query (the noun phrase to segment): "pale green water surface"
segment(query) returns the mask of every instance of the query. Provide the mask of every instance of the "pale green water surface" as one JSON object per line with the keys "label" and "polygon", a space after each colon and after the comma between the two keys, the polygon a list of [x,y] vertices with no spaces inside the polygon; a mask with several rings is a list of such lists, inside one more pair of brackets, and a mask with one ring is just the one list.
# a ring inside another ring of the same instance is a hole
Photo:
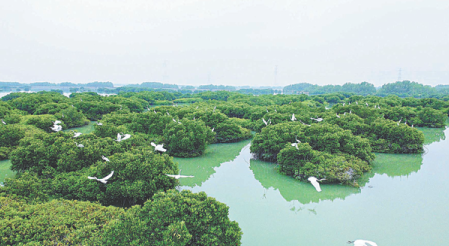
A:
{"label": "pale green water surface", "polygon": [[365,174],[359,182],[362,188],[357,188],[339,185],[321,185],[322,192],[318,193],[310,183],[302,182],[277,173],[274,164],[251,159],[249,148],[249,141],[231,144],[211,145],[203,157],[188,159],[175,158],[184,175],[195,175],[195,178],[181,179],[182,189],[189,189],[195,192],[204,191],[209,195],[230,206],[230,218],[238,222],[244,234],[242,240],[243,246],[258,245],[346,245],[348,240],[361,239],[371,240],[382,246],[413,245],[417,246],[430,245],[449,245],[449,211],[449,196],[447,190],[449,186],[449,142],[445,138],[445,129],[419,129],[424,131],[426,138],[426,153],[410,155],[377,154],[373,170]]}

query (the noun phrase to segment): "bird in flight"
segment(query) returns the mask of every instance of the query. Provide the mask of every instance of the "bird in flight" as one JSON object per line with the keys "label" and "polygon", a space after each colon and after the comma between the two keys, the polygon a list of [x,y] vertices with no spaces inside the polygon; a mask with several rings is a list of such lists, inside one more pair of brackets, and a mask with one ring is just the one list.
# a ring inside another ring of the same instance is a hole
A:
{"label": "bird in flight", "polygon": [[153,142],[151,142],[151,144],[154,148],[155,146],[155,151],[164,152],[166,152],[166,149],[163,148],[163,144],[157,145]]}
{"label": "bird in flight", "polygon": [[96,177],[92,177],[88,176],[88,179],[92,179],[102,182],[104,184],[106,184],[108,179],[109,179],[113,176],[114,172],[113,170],[110,174],[101,179],[99,179]]}
{"label": "bird in flight", "polygon": [[[183,178],[192,178],[195,176],[189,176],[177,174],[179,175],[177,175],[165,174],[168,176],[176,179]],[[180,171],[179,174],[181,171],[180,169]]]}
{"label": "bird in flight", "polygon": [[313,177],[309,177],[308,179],[318,192],[321,192],[320,183],[319,185],[318,181],[327,180],[325,179],[316,179],[318,178],[311,176]]}
{"label": "bird in flight", "polygon": [[355,246],[377,246],[377,244],[371,241],[365,240],[359,240],[361,239],[353,241],[348,241],[348,244],[353,243],[354,245]]}

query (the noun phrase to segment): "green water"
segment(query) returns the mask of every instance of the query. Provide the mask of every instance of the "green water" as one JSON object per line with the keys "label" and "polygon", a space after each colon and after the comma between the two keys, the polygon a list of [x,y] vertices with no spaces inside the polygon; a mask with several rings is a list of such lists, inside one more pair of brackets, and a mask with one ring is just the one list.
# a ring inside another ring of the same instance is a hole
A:
{"label": "green water", "polygon": [[449,213],[447,209],[449,200],[446,189],[449,185],[449,154],[448,150],[449,142],[444,137],[448,132],[442,129],[419,129],[424,131],[426,138],[425,154],[410,155],[376,154],[373,170],[365,174],[360,180],[361,187],[357,188],[339,185],[321,185],[322,192],[318,194],[311,184],[278,174],[274,164],[251,159],[249,151],[249,141],[241,143],[213,145],[208,148],[208,153],[200,158],[186,159],[175,158],[184,175],[195,175],[195,178],[180,180],[182,189],[189,189],[195,192],[204,191],[209,195],[230,206],[230,218],[238,222],[243,231],[242,242],[244,246],[257,245],[346,245],[347,240],[364,239],[373,241],[380,245],[449,245]]}
{"label": "green water", "polygon": [[63,131],[67,132],[71,131],[75,131],[80,132],[84,134],[86,134],[90,133],[94,131],[94,125],[96,125],[96,121],[91,121],[89,124],[84,126],[72,128],[64,130]]}
{"label": "green water", "polygon": [[[230,218],[238,222],[243,231],[242,242],[244,246],[261,245],[346,245],[347,240],[362,239],[370,240],[384,246],[412,245],[416,246],[431,245],[449,245],[449,213],[447,209],[449,204],[449,197],[446,190],[449,185],[449,142],[445,137],[449,130],[437,129],[418,129],[425,133],[425,154],[405,155],[377,154],[373,169],[359,180],[360,188],[338,185],[321,185],[322,192],[318,193],[311,184],[293,179],[277,173],[275,164],[251,159],[249,148],[250,140],[229,144],[211,144],[203,156],[195,158],[173,158],[178,162],[183,175],[194,175],[194,178],[180,179],[181,189],[189,189],[195,192],[203,191],[230,206]],[[7,169],[11,163],[3,160],[0,164],[0,180],[13,173]],[[85,133],[92,131],[94,123],[75,130]]]}

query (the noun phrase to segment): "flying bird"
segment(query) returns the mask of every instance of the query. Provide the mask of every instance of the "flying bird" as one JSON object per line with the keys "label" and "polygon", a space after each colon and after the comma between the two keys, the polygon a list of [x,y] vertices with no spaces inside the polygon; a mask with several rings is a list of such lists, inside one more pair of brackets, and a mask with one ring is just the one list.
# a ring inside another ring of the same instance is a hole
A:
{"label": "flying bird", "polygon": [[296,120],[296,118],[293,112],[291,120],[294,121]]}
{"label": "flying bird", "polygon": [[102,182],[104,184],[106,184],[108,179],[110,179],[114,173],[114,172],[113,170],[110,174],[105,177],[101,179],[99,179],[96,177],[92,177],[88,176],[88,179],[92,179]]}
{"label": "flying bird", "polygon": [[151,144],[154,148],[155,146],[155,151],[164,152],[166,152],[166,149],[163,148],[163,144],[157,145],[153,142],[151,142]]}
{"label": "flying bird", "polygon": [[327,180],[325,179],[316,179],[318,178],[311,176],[313,177],[309,177],[308,179],[318,192],[321,192],[320,183],[319,185],[318,181]]}
{"label": "flying bird", "polygon": [[83,134],[80,132],[74,132],[74,136],[72,137],[76,138],[80,136],[81,135]]}
{"label": "flying bird", "polygon": [[[176,179],[183,178],[192,178],[195,176],[191,176],[179,175],[181,174],[176,175],[166,174],[168,176]],[[179,174],[181,171],[180,169],[180,171]]]}
{"label": "flying bird", "polygon": [[292,143],[291,146],[295,147],[299,150],[298,146],[299,145],[297,144],[302,142],[296,138],[298,137],[295,137],[296,141],[296,143]]}
{"label": "flying bird", "polygon": [[131,135],[129,134],[123,134],[123,137],[119,132],[117,135],[117,140],[114,141],[120,142],[127,139],[131,137]]}
{"label": "flying bird", "polygon": [[107,162],[111,161],[107,158],[108,157],[103,156],[101,158]]}
{"label": "flying bird", "polygon": [[348,244],[353,243],[354,245],[355,246],[377,246],[377,244],[371,241],[365,240],[359,240],[361,239],[353,241],[348,241]]}
{"label": "flying bird", "polygon": [[271,119],[268,120],[268,123],[264,118],[262,119],[264,123],[266,126],[270,124],[271,124]]}

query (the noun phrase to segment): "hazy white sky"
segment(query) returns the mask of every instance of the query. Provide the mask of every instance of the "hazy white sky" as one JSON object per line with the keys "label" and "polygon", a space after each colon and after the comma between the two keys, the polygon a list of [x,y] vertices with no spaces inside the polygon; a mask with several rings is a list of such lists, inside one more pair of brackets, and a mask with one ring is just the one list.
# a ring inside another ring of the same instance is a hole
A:
{"label": "hazy white sky", "polygon": [[248,0],[244,1],[224,0],[121,0],[62,0],[14,1],[0,0],[0,81],[16,81],[24,83],[40,81],[85,83],[95,81],[110,81],[116,84],[139,83],[147,81],[155,81],[185,85],[217,84],[262,86],[267,85],[286,85],[302,82],[324,85],[367,81],[377,86],[397,80],[401,67],[401,78],[432,85],[449,84],[449,0],[377,0],[373,1],[331,0]]}

